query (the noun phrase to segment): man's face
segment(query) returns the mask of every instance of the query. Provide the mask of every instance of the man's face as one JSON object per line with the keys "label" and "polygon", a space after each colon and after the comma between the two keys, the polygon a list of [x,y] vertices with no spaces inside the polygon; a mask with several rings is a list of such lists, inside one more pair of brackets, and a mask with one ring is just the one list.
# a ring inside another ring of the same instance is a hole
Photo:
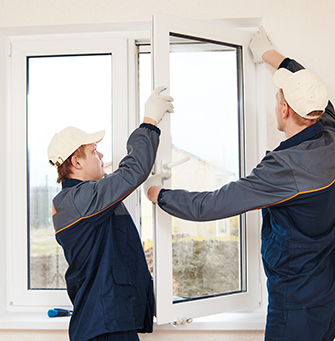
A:
{"label": "man's face", "polygon": [[281,97],[279,91],[278,91],[276,95],[276,104],[275,108],[277,123],[277,129],[280,131],[284,131],[284,122],[282,117],[283,109],[283,105],[284,105]]}
{"label": "man's face", "polygon": [[103,156],[103,154],[97,151],[97,145],[98,144],[94,143],[93,144],[89,144],[85,146],[85,151],[86,159],[82,158],[78,159],[82,168],[84,172],[84,181],[87,180],[99,180],[103,177],[105,173],[104,168],[104,164],[102,160]]}

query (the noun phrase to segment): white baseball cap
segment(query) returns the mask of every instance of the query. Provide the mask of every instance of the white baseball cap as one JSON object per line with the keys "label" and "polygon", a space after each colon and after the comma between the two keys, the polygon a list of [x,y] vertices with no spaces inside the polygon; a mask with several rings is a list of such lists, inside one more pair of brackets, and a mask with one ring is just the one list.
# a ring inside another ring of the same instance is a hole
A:
{"label": "white baseball cap", "polygon": [[101,141],[104,136],[105,132],[104,130],[95,133],[89,134],[77,128],[71,126],[64,129],[60,132],[55,134],[52,139],[49,145],[48,150],[48,158],[51,163],[58,168],[69,156],[81,146],[93,143],[97,143]]}
{"label": "white baseball cap", "polygon": [[275,85],[282,89],[287,102],[292,109],[303,118],[312,119],[319,117],[317,116],[307,116],[310,112],[318,110],[324,111],[325,108],[328,102],[328,92],[326,87],[319,76],[308,70],[303,69],[296,72],[292,72],[284,68],[280,68],[275,73],[273,78]]}

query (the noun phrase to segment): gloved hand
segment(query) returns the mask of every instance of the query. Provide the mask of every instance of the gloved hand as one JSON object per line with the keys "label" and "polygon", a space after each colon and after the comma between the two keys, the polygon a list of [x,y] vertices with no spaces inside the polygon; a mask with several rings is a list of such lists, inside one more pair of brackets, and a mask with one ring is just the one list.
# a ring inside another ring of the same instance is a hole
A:
{"label": "gloved hand", "polygon": [[169,172],[165,172],[167,173],[160,173],[153,175],[150,176],[143,184],[143,189],[146,196],[149,200],[151,200],[148,195],[148,189],[149,191],[150,187],[155,186],[162,188],[163,182],[164,180],[168,179],[173,175]]}
{"label": "gloved hand", "polygon": [[272,43],[263,27],[264,26],[260,26],[258,31],[252,37],[250,42],[249,47],[253,55],[254,61],[255,63],[259,63],[264,62],[262,58],[262,55],[266,52],[270,50],[275,50],[275,48]]}
{"label": "gloved hand", "polygon": [[144,117],[150,118],[154,120],[158,123],[160,122],[166,112],[173,113],[174,108],[172,103],[173,99],[171,96],[161,96],[160,93],[168,88],[161,86],[155,89],[150,96],[145,104],[145,108]]}

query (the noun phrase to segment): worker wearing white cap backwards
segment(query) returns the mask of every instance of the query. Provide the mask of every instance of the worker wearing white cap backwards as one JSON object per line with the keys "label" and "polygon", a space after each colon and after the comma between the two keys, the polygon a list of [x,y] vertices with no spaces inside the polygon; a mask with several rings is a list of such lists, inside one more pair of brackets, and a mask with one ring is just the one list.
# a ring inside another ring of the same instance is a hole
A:
{"label": "worker wearing white cap backwards", "polygon": [[143,124],[130,135],[127,144],[128,154],[122,159],[117,170],[110,174],[106,175],[103,167],[102,154],[97,151],[97,143],[104,137],[104,131],[88,134],[81,130],[73,127],[66,128],[54,136],[48,148],[49,161],[58,168],[58,182],[62,182],[62,189],[53,200],[53,220],[57,241],[63,248],[69,267],[65,275],[68,294],[73,304],[73,314],[70,321],[69,334],[71,341],[103,340],[107,341],[132,341],[139,340],[137,332],[152,332],[154,305],[152,279],[146,261],[141,242],[136,228],[122,201],[139,186],[148,176],[154,163],[159,140],[160,131],[157,125],[166,112],[173,112],[172,97],[159,95],[166,88],[160,87],[155,90],[146,103]]}
{"label": "worker wearing white cap backwards", "polygon": [[274,82],[280,88],[276,96],[276,114],[279,130],[285,132],[286,138],[274,151],[268,153],[248,176],[227,184],[213,192],[192,192],[162,189],[162,175],[158,174],[148,179],[144,188],[150,200],[156,203],[166,212],[180,218],[195,221],[210,221],[234,216],[250,210],[262,209],[263,222],[262,231],[262,255],[265,272],[268,280],[268,310],[265,341],[332,341],[335,336],[335,147],[335,121],[334,108],[328,100],[327,89],[319,77],[293,60],[284,57],[276,51],[262,27],[252,38],[250,47],[256,63],[265,62],[277,69],[274,75]]}

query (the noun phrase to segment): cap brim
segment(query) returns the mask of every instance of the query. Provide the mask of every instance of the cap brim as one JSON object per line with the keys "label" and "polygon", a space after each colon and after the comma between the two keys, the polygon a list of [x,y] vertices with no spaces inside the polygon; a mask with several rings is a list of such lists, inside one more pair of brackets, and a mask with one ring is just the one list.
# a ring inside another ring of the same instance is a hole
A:
{"label": "cap brim", "polygon": [[89,134],[85,140],[82,144],[83,145],[91,144],[92,143],[96,143],[100,142],[103,138],[105,134],[105,130],[103,130],[95,133]]}
{"label": "cap brim", "polygon": [[284,68],[281,68],[277,70],[274,75],[273,78],[274,83],[277,87],[282,88],[283,86],[287,81],[288,77],[290,77],[292,74],[292,72]]}

